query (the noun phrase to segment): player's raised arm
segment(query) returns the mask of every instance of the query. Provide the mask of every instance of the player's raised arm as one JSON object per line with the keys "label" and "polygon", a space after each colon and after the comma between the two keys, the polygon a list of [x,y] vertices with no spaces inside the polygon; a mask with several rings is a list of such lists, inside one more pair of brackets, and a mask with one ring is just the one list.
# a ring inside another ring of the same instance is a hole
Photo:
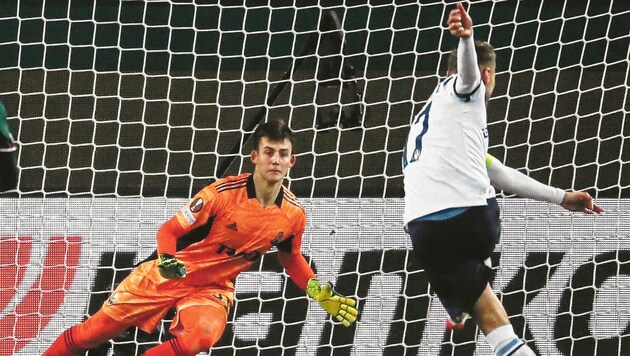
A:
{"label": "player's raised arm", "polygon": [[457,3],[456,8],[450,11],[448,20],[448,24],[449,30],[452,35],[456,37],[463,38],[468,38],[472,36],[473,32],[472,25],[473,27],[472,19],[464,8],[461,2]]}
{"label": "player's raised arm", "polygon": [[158,270],[161,276],[167,279],[177,279],[184,278],[187,274],[185,264],[175,258],[177,239],[185,234],[185,230],[178,224],[176,215],[163,224],[158,231],[156,240],[159,264],[158,262]]}
{"label": "player's raised arm", "polygon": [[457,3],[457,7],[450,12],[447,24],[452,35],[459,38],[459,42],[457,52],[457,61],[458,75],[459,79],[456,83],[456,89],[458,93],[463,94],[471,93],[479,85],[481,78],[475,48],[473,36],[473,24],[471,18],[461,3]]}
{"label": "player's raised arm", "polygon": [[566,192],[560,189],[541,183],[522,173],[512,168],[505,166],[496,158],[488,154],[486,160],[487,171],[492,184],[499,189],[528,198],[558,204],[570,211],[583,212],[588,214],[604,212],[602,208],[593,203],[592,198],[587,192]]}
{"label": "player's raised arm", "polygon": [[161,226],[157,233],[156,237],[158,258],[158,269],[161,276],[167,279],[178,279],[186,277],[187,272],[185,264],[176,258],[177,248],[177,240],[190,231],[206,223],[210,214],[212,214],[212,204],[215,198],[213,192],[210,188],[204,188],[187,204]]}

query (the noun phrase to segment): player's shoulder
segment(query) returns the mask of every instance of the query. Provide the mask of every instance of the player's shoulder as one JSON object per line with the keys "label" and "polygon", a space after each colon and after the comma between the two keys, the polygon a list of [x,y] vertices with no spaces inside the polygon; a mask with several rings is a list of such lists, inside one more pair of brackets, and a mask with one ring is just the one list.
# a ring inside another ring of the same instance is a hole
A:
{"label": "player's shoulder", "polygon": [[447,110],[457,110],[457,105],[451,105],[454,103],[462,102],[467,103],[472,101],[485,100],[485,87],[482,81],[469,93],[458,93],[456,86],[457,82],[461,80],[458,73],[454,73],[443,79],[438,83],[432,95],[433,100],[437,100],[437,98],[447,98],[448,103],[446,109]]}
{"label": "player's shoulder", "polygon": [[456,87],[456,83],[460,80],[459,75],[458,73],[454,73],[442,79],[438,85],[438,91],[445,92],[451,95],[455,95],[457,94]]}
{"label": "player's shoulder", "polygon": [[452,73],[454,74],[449,75],[441,80],[440,83],[440,85],[445,87],[449,85],[453,86],[457,79],[458,75],[457,73]]}
{"label": "player's shoulder", "polygon": [[283,193],[283,209],[287,210],[290,212],[301,214],[305,214],[304,208],[296,196],[286,187],[282,185]]}
{"label": "player's shoulder", "polygon": [[227,194],[232,193],[236,190],[242,189],[246,189],[248,180],[251,175],[250,173],[244,173],[244,174],[233,176],[229,176],[218,180],[206,187],[215,190],[220,194]]}

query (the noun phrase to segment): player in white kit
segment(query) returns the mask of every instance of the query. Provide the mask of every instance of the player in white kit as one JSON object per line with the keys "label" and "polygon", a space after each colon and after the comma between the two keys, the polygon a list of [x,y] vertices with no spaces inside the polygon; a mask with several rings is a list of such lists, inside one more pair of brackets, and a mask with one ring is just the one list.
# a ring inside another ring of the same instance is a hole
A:
{"label": "player in white kit", "polygon": [[460,329],[470,316],[486,336],[496,355],[534,355],[533,351],[515,334],[504,308],[490,286],[492,275],[490,257],[500,236],[499,212],[493,185],[502,190],[525,197],[559,204],[568,210],[599,214],[603,209],[593,203],[591,196],[585,192],[568,192],[542,184],[515,170],[507,167],[488,153],[488,139],[486,107],[495,85],[496,54],[490,44],[473,40],[472,20],[459,2],[456,8],[449,13],[448,26],[452,35],[459,38],[458,48],[451,53],[448,77],[438,85],[420,113],[413,118],[408,139],[403,152],[403,166],[405,193],[404,224],[411,237],[414,252],[426,273],[433,289],[449,314],[447,325],[453,329]]}

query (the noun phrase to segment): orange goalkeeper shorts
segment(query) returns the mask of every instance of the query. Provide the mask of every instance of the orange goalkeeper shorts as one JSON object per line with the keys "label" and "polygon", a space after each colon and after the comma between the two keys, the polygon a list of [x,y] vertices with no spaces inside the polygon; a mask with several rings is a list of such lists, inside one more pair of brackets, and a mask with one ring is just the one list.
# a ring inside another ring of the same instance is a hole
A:
{"label": "orange goalkeeper shorts", "polygon": [[178,317],[181,310],[194,306],[206,306],[221,309],[226,321],[229,309],[233,302],[233,291],[212,285],[203,287],[186,285],[182,280],[169,280],[160,276],[157,266],[157,260],[146,262],[142,264],[120,283],[100,309],[109,316],[118,321],[135,326],[148,333],[152,332],[172,307],[176,309],[177,313],[170,328],[171,332],[178,336],[180,330]]}

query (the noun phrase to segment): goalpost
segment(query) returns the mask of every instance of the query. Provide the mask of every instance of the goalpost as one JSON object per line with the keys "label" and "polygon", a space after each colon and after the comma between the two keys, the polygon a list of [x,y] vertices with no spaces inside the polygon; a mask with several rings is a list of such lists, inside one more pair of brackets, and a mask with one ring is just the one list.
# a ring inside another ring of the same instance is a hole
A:
{"label": "goalpost", "polygon": [[[451,1],[344,1],[248,1],[246,6],[228,1],[172,1],[122,2],[105,0],[4,4],[0,20],[0,99],[5,105],[19,149],[20,189],[0,195],[0,355],[38,355],[63,331],[97,310],[113,287],[154,250],[156,229],[209,181],[250,169],[248,138],[259,122],[273,116],[286,120],[298,136],[297,161],[286,182],[303,203],[309,218],[302,248],[321,278],[335,283],[341,293],[358,298],[362,317],[348,330],[333,323],[283,274],[273,251],[237,279],[237,303],[231,311],[225,333],[210,355],[361,355],[492,354],[481,333],[470,325],[460,333],[445,332],[445,313],[410,252],[410,243],[402,228],[402,187],[401,154],[410,121],[445,73],[446,55],[457,43],[444,28]],[[490,154],[540,181],[565,189],[588,190],[607,211],[596,217],[568,213],[559,207],[501,195],[503,232],[493,260],[496,270],[495,289],[504,303],[517,333],[539,354],[623,355],[630,352],[630,192],[629,57],[630,35],[627,24],[630,8],[624,1],[478,1],[469,2],[477,39],[486,39],[497,48],[497,86],[489,107]],[[134,329],[88,355],[133,355],[169,338],[170,314],[155,332],[149,335]]]}

